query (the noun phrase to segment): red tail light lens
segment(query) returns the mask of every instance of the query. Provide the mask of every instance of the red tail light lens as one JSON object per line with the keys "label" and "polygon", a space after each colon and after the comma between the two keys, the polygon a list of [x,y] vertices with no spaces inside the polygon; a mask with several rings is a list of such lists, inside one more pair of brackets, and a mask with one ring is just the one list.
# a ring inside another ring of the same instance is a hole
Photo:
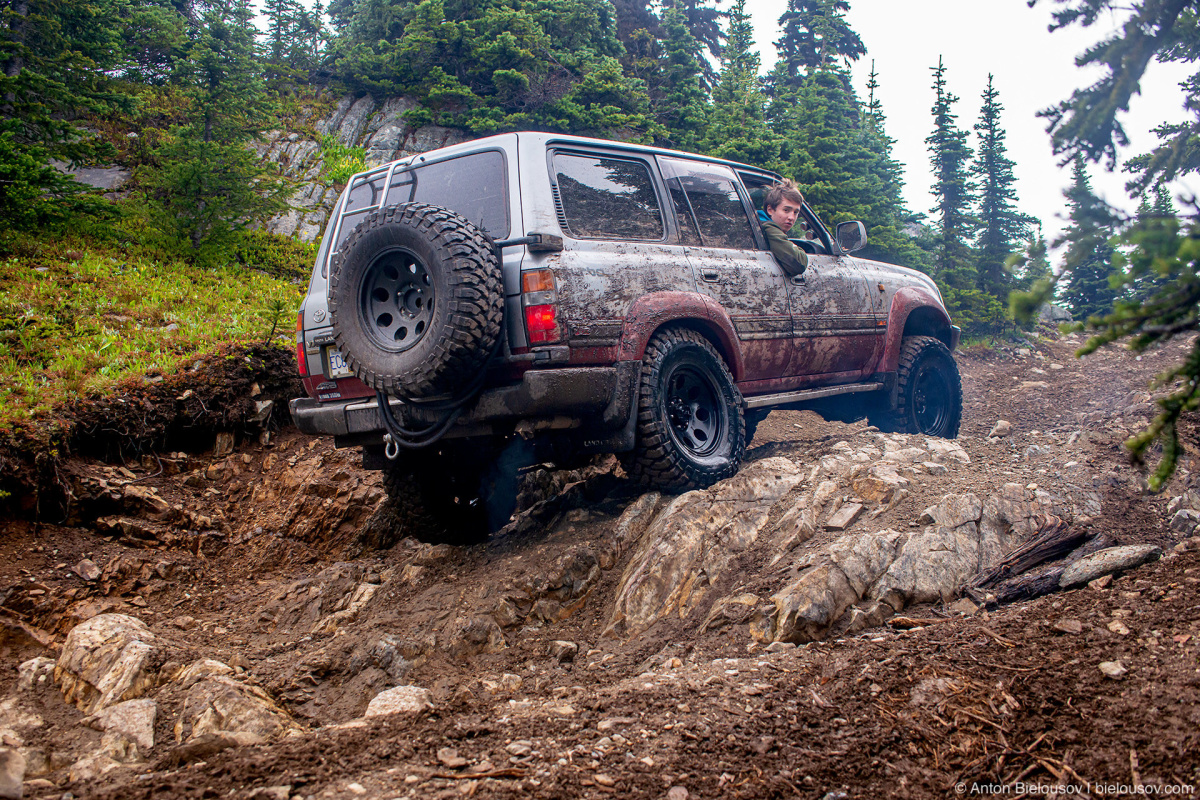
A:
{"label": "red tail light lens", "polygon": [[560,336],[559,326],[557,322],[556,309],[554,305],[545,304],[528,306],[525,307],[526,324],[530,343],[535,344],[559,341]]}
{"label": "red tail light lens", "polygon": [[296,355],[299,374],[302,377],[308,377],[307,361],[303,333],[303,311],[298,313],[296,329]]}
{"label": "red tail light lens", "polygon": [[529,344],[533,345],[557,342],[562,338],[557,312],[556,282],[553,272],[548,269],[525,271],[522,275],[522,286],[526,326]]}

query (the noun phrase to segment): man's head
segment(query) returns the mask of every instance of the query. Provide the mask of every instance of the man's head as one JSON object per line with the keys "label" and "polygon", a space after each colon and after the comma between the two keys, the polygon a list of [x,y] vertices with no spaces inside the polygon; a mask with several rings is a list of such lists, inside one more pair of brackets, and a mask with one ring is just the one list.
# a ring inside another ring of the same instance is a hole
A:
{"label": "man's head", "polygon": [[794,182],[789,179],[785,179],[770,188],[764,200],[764,209],[769,217],[786,232],[792,228],[800,214],[805,199]]}

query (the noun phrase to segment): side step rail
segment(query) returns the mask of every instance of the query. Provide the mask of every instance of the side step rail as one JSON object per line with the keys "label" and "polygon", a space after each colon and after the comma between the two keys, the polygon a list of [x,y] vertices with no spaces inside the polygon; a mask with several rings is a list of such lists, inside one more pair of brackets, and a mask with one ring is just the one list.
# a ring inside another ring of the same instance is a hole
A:
{"label": "side step rail", "polygon": [[883,383],[872,383],[825,387],[821,388],[755,396],[746,398],[746,405],[749,409],[797,403],[845,394],[878,391],[884,388]]}

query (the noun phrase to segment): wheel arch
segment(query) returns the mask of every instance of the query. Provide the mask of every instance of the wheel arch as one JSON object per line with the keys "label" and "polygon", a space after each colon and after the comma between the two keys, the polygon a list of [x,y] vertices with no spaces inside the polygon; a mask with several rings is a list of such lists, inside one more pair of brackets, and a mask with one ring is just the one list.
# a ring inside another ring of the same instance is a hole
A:
{"label": "wheel arch", "polygon": [[641,360],[651,338],[660,330],[667,327],[675,327],[693,330],[701,335],[713,346],[729,368],[736,382],[741,380],[744,373],[744,366],[735,330],[727,314],[709,298],[698,293],[665,291],[652,293],[638,298],[631,306],[624,319],[619,349],[619,360]]}
{"label": "wheel arch", "polygon": [[926,289],[917,287],[905,287],[895,292],[889,312],[885,347],[878,372],[895,372],[898,367],[902,344],[904,337],[923,335],[935,338],[953,350],[954,342],[952,323],[947,313],[934,295]]}

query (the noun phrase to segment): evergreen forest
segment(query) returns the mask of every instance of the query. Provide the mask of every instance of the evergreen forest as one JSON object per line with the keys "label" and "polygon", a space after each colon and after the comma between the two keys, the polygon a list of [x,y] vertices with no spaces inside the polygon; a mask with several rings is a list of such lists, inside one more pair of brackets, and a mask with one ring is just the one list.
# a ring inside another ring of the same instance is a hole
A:
{"label": "evergreen forest", "polygon": [[[903,199],[904,178],[877,91],[887,76],[872,71],[862,94],[852,85],[850,67],[871,53],[846,19],[852,0],[790,0],[779,20],[773,67],[767,72],[754,42],[745,0],[335,0],[313,6],[290,0],[52,0],[0,0],[0,256],[22,254],[53,236],[194,270],[240,264],[303,275],[313,248],[261,233],[261,222],[286,210],[296,187],[254,149],[268,129],[296,130],[345,93],[410,97],[409,123],[454,126],[474,137],[511,130],[547,130],[648,143],[752,163],[794,178],[825,224],[860,218],[870,234],[866,256],[920,269],[935,277],[955,321],[970,341],[1015,334],[1047,300],[1065,306],[1103,341],[1129,336],[1140,346],[1196,328],[1200,298],[1195,207],[1181,215],[1165,185],[1199,169],[1200,82],[1183,87],[1191,122],[1159,128],[1161,146],[1129,162],[1129,191],[1142,205],[1128,218],[1107,207],[1092,191],[1088,169],[1110,168],[1125,140],[1121,117],[1150,59],[1194,63],[1200,50],[1199,2],[1135,0],[1124,12],[1129,21],[1078,57],[1079,65],[1100,67],[1105,77],[1042,113],[1056,151],[1075,171],[1063,208],[1071,223],[1060,242],[1046,242],[1039,221],[1022,212],[1003,123],[1004,100],[991,79],[977,90],[983,104],[977,120],[963,119],[946,80],[954,64],[929,63],[928,151],[935,207],[910,209]],[[65,168],[119,163],[133,174],[120,200],[108,199],[73,178]],[[1052,8],[1055,27],[1092,26],[1116,5],[1110,0],[1032,0]],[[356,165],[354,149],[329,144],[325,178],[343,183]],[[1199,388],[1179,396],[1149,440],[1172,429],[1172,416],[1200,402]],[[0,307],[0,328],[20,327],[21,309]],[[1198,354],[1181,375],[1200,376]]]}

